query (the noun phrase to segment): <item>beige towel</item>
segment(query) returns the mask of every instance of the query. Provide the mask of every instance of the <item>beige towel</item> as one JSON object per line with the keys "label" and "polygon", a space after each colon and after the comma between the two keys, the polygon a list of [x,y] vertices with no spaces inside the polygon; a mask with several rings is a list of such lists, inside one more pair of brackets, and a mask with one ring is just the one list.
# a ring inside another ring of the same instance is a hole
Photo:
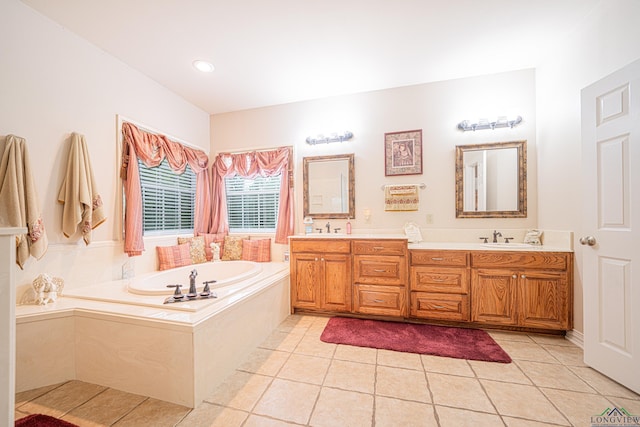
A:
{"label": "beige towel", "polygon": [[84,135],[73,133],[71,137],[70,148],[66,172],[58,196],[58,201],[63,204],[62,225],[62,231],[66,237],[71,237],[79,228],[86,244],[90,245],[92,230],[106,220],[104,213],[102,200],[97,191]]}
{"label": "beige towel", "polygon": [[16,261],[22,269],[30,254],[39,260],[45,254],[48,246],[48,241],[39,207],[35,185],[32,177],[28,153],[25,139],[12,135],[8,135],[0,164],[0,226],[15,227],[24,227],[28,230],[27,234],[16,236],[17,251]]}
{"label": "beige towel", "polygon": [[385,185],[385,211],[414,211],[418,210],[419,202],[418,185],[410,184],[408,185]]}

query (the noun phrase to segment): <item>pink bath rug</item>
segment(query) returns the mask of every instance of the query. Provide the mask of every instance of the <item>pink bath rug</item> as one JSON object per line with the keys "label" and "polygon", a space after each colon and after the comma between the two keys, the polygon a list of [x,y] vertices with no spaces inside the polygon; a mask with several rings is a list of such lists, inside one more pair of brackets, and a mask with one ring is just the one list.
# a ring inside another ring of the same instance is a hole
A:
{"label": "pink bath rug", "polygon": [[505,363],[511,363],[511,358],[484,330],[463,328],[373,320],[339,317],[333,317],[328,322],[321,336],[323,342],[374,348],[463,359]]}

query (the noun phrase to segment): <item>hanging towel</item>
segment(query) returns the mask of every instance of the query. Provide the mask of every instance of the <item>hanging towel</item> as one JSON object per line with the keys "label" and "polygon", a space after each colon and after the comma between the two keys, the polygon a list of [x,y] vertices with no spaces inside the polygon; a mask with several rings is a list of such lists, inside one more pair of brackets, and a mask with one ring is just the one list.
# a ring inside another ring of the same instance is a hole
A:
{"label": "hanging towel", "polygon": [[69,154],[65,176],[58,195],[58,201],[63,204],[62,225],[62,231],[67,238],[71,236],[79,229],[87,246],[91,243],[92,230],[105,221],[102,198],[97,191],[91,166],[89,154],[84,136],[73,132],[71,137]]}
{"label": "hanging towel", "polygon": [[30,255],[38,259],[42,258],[48,248],[48,241],[39,207],[36,190],[32,176],[28,153],[25,139],[12,135],[8,135],[0,164],[0,226],[15,227],[27,227],[27,233],[16,237],[16,243],[17,247],[16,260],[21,269]]}
{"label": "hanging towel", "polygon": [[410,184],[408,185],[385,185],[385,211],[414,211],[418,210],[419,202],[418,185]]}

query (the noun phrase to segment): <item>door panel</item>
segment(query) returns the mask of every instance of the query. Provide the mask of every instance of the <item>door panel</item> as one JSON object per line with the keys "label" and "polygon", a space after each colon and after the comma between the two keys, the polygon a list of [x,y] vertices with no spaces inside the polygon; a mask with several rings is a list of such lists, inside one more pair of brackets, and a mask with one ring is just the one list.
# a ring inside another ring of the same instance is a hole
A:
{"label": "door panel", "polygon": [[[636,267],[640,262],[640,166],[640,97],[640,62],[639,60],[582,90],[582,139],[583,187],[582,272],[584,292],[584,339],[585,363],[633,390],[640,393],[640,290],[640,277]],[[595,239],[585,239],[590,235]]]}

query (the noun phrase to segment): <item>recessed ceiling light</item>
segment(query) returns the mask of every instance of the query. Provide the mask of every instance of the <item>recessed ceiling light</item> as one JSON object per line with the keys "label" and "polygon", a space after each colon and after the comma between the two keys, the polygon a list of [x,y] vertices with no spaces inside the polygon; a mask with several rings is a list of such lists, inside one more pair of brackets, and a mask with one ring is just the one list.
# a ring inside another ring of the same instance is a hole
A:
{"label": "recessed ceiling light", "polygon": [[197,60],[193,62],[193,66],[199,71],[204,72],[212,72],[216,69],[215,68],[210,62],[202,60]]}

